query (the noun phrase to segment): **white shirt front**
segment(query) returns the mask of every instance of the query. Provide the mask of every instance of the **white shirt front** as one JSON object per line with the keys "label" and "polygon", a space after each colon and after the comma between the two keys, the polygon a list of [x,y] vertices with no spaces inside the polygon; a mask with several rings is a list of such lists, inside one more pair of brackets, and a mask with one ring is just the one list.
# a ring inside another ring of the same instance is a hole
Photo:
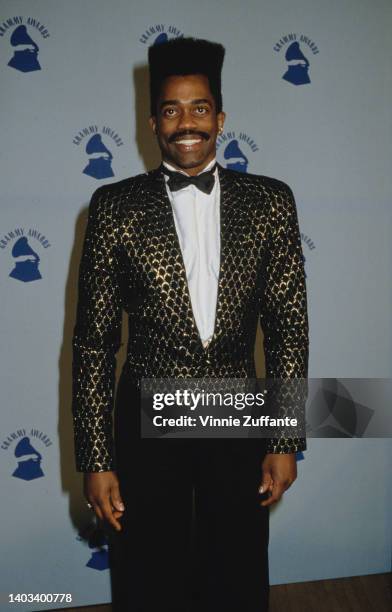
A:
{"label": "white shirt front", "polygon": [[[191,302],[194,317],[203,346],[207,346],[214,333],[220,262],[220,187],[217,167],[214,174],[216,182],[210,194],[205,194],[194,186],[190,185],[172,193],[167,184],[169,177],[165,176],[167,193],[172,206],[175,225],[183,257]],[[204,172],[212,168],[216,162],[215,158],[201,171]],[[162,163],[170,170],[178,172],[178,170],[166,162]]]}

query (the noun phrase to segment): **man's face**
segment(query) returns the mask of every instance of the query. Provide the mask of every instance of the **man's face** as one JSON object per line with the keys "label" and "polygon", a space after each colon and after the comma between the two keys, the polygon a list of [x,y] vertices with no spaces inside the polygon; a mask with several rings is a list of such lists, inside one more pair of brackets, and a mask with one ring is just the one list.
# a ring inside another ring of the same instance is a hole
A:
{"label": "man's face", "polygon": [[171,76],[164,80],[158,100],[156,116],[150,117],[150,124],[157,137],[163,160],[169,162],[178,169],[184,170],[190,175],[195,175],[203,170],[206,165],[216,156],[216,139],[219,132],[223,127],[225,116],[223,112],[217,114],[214,99],[210,90],[208,78],[203,75]]}

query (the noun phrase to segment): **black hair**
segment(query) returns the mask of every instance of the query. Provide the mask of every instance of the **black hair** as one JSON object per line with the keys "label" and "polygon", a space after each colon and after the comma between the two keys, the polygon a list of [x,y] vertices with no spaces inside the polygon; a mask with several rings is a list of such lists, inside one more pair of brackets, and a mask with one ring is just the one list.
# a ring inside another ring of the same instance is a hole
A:
{"label": "black hair", "polygon": [[180,37],[150,46],[148,50],[148,56],[150,71],[150,112],[153,117],[157,112],[157,103],[163,82],[168,76],[202,74],[208,77],[210,89],[215,101],[216,113],[222,112],[221,74],[225,52],[225,48],[221,44],[201,39]]}

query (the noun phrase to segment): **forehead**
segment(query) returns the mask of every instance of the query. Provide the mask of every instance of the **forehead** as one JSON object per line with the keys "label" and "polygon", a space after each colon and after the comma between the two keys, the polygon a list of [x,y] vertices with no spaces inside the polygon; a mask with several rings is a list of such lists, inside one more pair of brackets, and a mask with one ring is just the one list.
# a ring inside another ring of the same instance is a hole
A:
{"label": "forehead", "polygon": [[213,97],[210,89],[208,77],[201,74],[197,74],[193,75],[175,75],[168,77],[163,81],[159,97],[161,102],[165,100],[177,100],[184,103],[197,99],[209,99],[213,105]]}

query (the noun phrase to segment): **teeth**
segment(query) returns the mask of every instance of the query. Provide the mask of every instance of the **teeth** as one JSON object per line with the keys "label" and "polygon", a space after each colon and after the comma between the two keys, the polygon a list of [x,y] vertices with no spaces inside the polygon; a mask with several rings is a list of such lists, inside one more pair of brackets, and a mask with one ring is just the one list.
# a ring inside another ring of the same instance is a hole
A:
{"label": "teeth", "polygon": [[188,139],[184,140],[177,140],[176,143],[179,144],[192,145],[201,142],[201,140],[199,139],[195,139],[191,140]]}

